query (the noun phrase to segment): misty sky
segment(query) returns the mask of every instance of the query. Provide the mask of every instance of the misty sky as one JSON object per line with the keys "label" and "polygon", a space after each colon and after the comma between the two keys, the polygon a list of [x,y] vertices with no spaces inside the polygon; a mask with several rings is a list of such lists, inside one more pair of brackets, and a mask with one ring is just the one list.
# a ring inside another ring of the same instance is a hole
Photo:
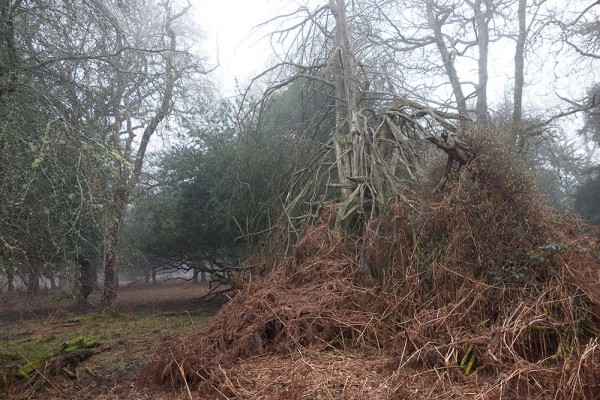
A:
{"label": "misty sky", "polygon": [[198,22],[206,35],[205,49],[211,59],[215,59],[218,45],[220,67],[213,76],[221,82],[224,94],[231,95],[234,85],[234,79],[238,78],[242,85],[255,75],[262,71],[272,51],[264,37],[269,32],[265,30],[253,30],[254,27],[286,11],[296,9],[306,1],[269,0],[197,0],[193,2]]}
{"label": "misty sky", "polygon": [[[220,84],[222,94],[227,96],[234,95],[234,79],[238,79],[242,87],[246,86],[250,79],[265,69],[266,65],[273,52],[265,36],[276,27],[272,25],[258,30],[252,28],[278,15],[291,12],[308,3],[311,9],[325,2],[325,0],[193,0],[194,10],[198,22],[207,36],[203,47],[209,59],[216,60],[218,43],[220,67],[212,75]],[[537,61],[536,70],[529,70],[526,78],[525,101],[535,108],[546,108],[561,103],[553,89],[558,88],[563,96],[575,98],[581,95],[584,84],[581,77],[572,76],[565,80],[565,66],[556,65],[549,59],[550,47],[547,54],[536,54],[528,57],[528,61]],[[490,44],[489,80],[488,85],[490,103],[500,102],[506,90],[512,88],[514,43],[508,39]],[[457,63],[462,81],[474,81],[477,75],[469,76],[469,71],[474,71],[474,66],[463,60],[463,64]],[[556,74],[563,76],[564,83],[548,81],[557,79]],[[586,81],[595,79],[589,76],[582,79]]]}

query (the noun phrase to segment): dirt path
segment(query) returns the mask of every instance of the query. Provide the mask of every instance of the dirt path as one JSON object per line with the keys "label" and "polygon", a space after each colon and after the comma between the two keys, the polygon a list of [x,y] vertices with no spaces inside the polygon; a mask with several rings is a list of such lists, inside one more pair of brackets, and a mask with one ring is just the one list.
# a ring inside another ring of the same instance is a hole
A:
{"label": "dirt path", "polygon": [[[120,312],[148,313],[166,311],[180,310],[198,307],[197,300],[208,292],[208,284],[192,284],[188,282],[165,282],[155,286],[150,285],[128,286],[120,287],[117,308]],[[62,315],[78,314],[93,311],[96,305],[100,303],[101,292],[99,290],[92,293],[89,299],[90,303],[87,307],[78,306],[75,300],[71,299],[56,300],[52,298],[58,293],[50,293],[46,291],[34,296],[30,296],[24,293],[19,293],[9,296],[0,297],[0,324],[4,324],[22,320],[27,320],[45,318],[55,314]]]}

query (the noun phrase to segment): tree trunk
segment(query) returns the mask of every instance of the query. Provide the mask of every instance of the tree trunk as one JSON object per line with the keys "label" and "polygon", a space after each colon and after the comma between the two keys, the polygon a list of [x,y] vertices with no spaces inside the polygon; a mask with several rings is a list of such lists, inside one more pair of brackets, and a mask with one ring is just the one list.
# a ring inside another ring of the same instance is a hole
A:
{"label": "tree trunk", "polygon": [[353,161],[354,154],[353,149],[356,139],[354,133],[357,129],[357,106],[355,69],[349,40],[345,0],[332,1],[330,3],[330,8],[336,19],[336,27],[333,45],[335,53],[333,65],[333,70],[335,78],[335,89],[336,97],[335,101],[336,119],[336,124],[334,138],[334,146],[338,170],[338,179],[341,186],[341,200],[348,198],[352,192],[349,178],[353,175],[357,167]]}
{"label": "tree trunk", "polygon": [[0,0],[0,67],[0,97],[6,93],[15,92],[17,89],[19,75],[17,45],[15,41],[14,10],[15,9],[9,0]]}
{"label": "tree trunk", "polygon": [[39,289],[39,277],[37,272],[30,272],[28,275],[27,288],[28,294],[33,295],[38,293]]}
{"label": "tree trunk", "polygon": [[13,267],[7,267],[6,271],[7,281],[8,288],[7,289],[9,293],[10,293],[14,292],[15,288],[14,283],[14,274],[12,269],[11,268]]}
{"label": "tree trunk", "polygon": [[197,284],[198,282],[198,280],[199,270],[195,268],[193,269],[192,284]]}
{"label": "tree trunk", "polygon": [[[487,127],[489,124],[487,98],[488,69],[489,35],[489,23],[492,11],[492,4],[491,0],[482,0],[475,3],[476,9],[475,8],[477,26],[479,55],[478,60],[478,82],[476,108],[476,115],[477,125]],[[482,5],[483,2],[484,11],[481,9]]]}
{"label": "tree trunk", "polygon": [[519,31],[517,39],[514,59],[515,67],[515,79],[512,120],[511,125],[511,131],[515,142],[518,146],[520,140],[522,120],[522,107],[524,84],[524,57],[525,45],[527,37],[526,12],[527,0],[519,0],[518,7],[518,13]]}
{"label": "tree trunk", "polygon": [[116,306],[118,287],[118,276],[119,258],[122,247],[122,232],[124,220],[124,214],[128,196],[127,191],[124,187],[122,182],[116,182],[111,203],[106,206],[106,210],[104,218],[104,279],[103,292],[101,302],[101,309],[114,309]]}
{"label": "tree trunk", "polygon": [[152,271],[152,285],[155,286],[157,285],[157,273],[156,268],[153,268]]}
{"label": "tree trunk", "polygon": [[59,266],[59,271],[58,275],[59,280],[58,285],[59,290],[66,293],[71,293],[75,290],[75,286],[77,271],[76,273],[78,267],[74,261],[71,260]]}
{"label": "tree trunk", "polygon": [[[164,73],[165,77],[160,105],[148,122],[139,141],[139,147],[135,153],[132,170],[124,160],[131,160],[133,143],[135,138],[133,131],[129,131],[129,136],[123,148],[121,130],[122,123],[127,119],[123,115],[122,104],[126,88],[117,81],[116,87],[117,93],[113,104],[114,122],[112,130],[112,150],[119,155],[114,161],[115,180],[112,197],[109,201],[105,215],[104,246],[104,285],[101,306],[105,309],[112,309],[116,306],[118,283],[118,271],[119,257],[122,246],[122,237],[125,209],[129,201],[130,191],[137,185],[142,169],[148,144],[160,123],[165,119],[171,109],[175,83],[179,77],[175,70],[175,57],[177,50],[177,44],[176,35],[171,26],[172,22],[183,15],[191,8],[191,3],[175,15],[171,15],[170,2],[164,3],[166,17],[165,24],[165,32],[168,37],[168,47],[164,53]],[[115,61],[117,65],[124,62],[121,51],[123,47],[123,39],[117,28],[115,50],[119,55]],[[156,284],[156,271],[153,269],[153,284]]]}
{"label": "tree trunk", "polygon": [[55,291],[57,288],[56,280],[54,275],[55,274],[51,273],[47,275],[48,279],[50,282],[50,289],[51,291]]}
{"label": "tree trunk", "polygon": [[206,283],[207,281],[206,271],[201,271],[200,274],[200,282],[202,283]]}
{"label": "tree trunk", "polygon": [[92,292],[94,287],[95,279],[95,271],[90,260],[83,258],[77,260],[80,269],[79,274],[79,278],[78,303],[87,303],[88,297]]}

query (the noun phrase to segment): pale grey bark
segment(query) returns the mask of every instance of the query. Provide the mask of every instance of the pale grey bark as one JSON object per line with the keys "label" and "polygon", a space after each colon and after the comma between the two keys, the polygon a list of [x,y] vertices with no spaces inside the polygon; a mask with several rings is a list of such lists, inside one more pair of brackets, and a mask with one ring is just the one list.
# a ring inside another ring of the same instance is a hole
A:
{"label": "pale grey bark", "polygon": [[454,64],[454,59],[455,55],[448,48],[442,30],[443,20],[448,17],[452,9],[437,10],[433,0],[426,0],[426,10],[429,28],[433,31],[435,43],[439,52],[447,75],[455,97],[458,111],[461,115],[468,115],[468,111],[466,101],[457,71]]}
{"label": "pale grey bark", "polygon": [[[133,143],[134,135],[131,129],[126,130],[130,133],[124,149],[120,142],[121,124],[129,118],[122,115],[123,90],[118,84],[116,90],[120,93],[116,96],[114,107],[115,123],[112,147],[119,155],[115,161],[115,171],[116,175],[111,197],[105,213],[104,254],[104,285],[101,306],[108,309],[115,308],[117,299],[119,258],[122,248],[122,237],[126,206],[129,202],[132,191],[138,183],[142,169],[148,145],[159,125],[171,111],[174,88],[179,76],[176,72],[175,56],[177,49],[177,37],[171,25],[176,20],[185,14],[191,7],[190,3],[181,11],[172,16],[169,4],[165,2],[165,32],[168,39],[167,46],[164,52],[163,70],[161,72],[164,76],[164,82],[160,92],[160,104],[144,129],[131,172],[124,163],[129,159]],[[152,281],[156,285],[156,275],[153,270]],[[118,39],[115,46],[122,46]],[[122,62],[120,55],[116,61]]]}
{"label": "pale grey bark", "polygon": [[480,126],[489,126],[487,93],[488,79],[488,58],[490,38],[489,33],[489,25],[492,15],[493,0],[476,0],[474,6],[476,26],[478,37],[477,42],[479,51],[478,60],[478,75],[477,96],[475,113],[476,115],[476,123]]}
{"label": "pale grey bark", "polygon": [[527,37],[526,14],[527,0],[519,0],[518,5],[518,33],[514,58],[514,69],[515,81],[514,86],[513,109],[511,125],[511,132],[514,138],[516,139],[521,129],[522,122],[523,92],[524,91],[525,45]]}
{"label": "pale grey bark", "polygon": [[356,164],[354,147],[356,140],[354,133],[357,129],[357,118],[356,75],[349,39],[345,0],[330,0],[330,8],[336,19],[336,24],[334,40],[334,58],[333,69],[335,77],[335,94],[336,124],[334,138],[334,146],[338,169],[338,178],[341,185],[342,200],[347,198],[351,194],[349,178],[353,175]]}

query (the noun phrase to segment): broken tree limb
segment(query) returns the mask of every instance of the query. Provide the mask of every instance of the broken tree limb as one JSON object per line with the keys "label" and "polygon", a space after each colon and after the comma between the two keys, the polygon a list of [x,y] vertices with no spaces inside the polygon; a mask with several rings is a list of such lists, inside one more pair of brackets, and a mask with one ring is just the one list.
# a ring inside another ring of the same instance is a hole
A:
{"label": "broken tree limb", "polygon": [[448,154],[448,158],[444,174],[434,189],[434,193],[439,191],[446,185],[454,161],[456,160],[459,164],[459,168],[471,161],[472,156],[469,152],[468,146],[458,140],[454,134],[449,134],[444,137],[430,136],[425,139],[429,141]]}

